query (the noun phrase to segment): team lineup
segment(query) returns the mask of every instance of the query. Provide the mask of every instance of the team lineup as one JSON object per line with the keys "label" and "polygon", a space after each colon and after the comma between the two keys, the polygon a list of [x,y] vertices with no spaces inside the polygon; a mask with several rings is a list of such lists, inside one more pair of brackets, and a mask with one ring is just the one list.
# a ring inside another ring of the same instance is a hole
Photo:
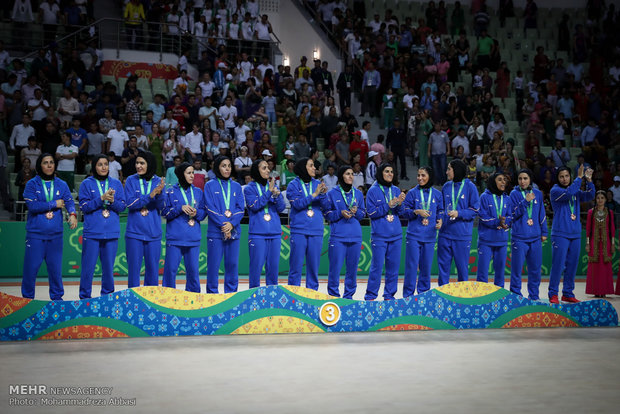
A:
{"label": "team lineup", "polygon": [[[449,283],[452,261],[456,267],[459,281],[468,281],[468,261],[475,218],[478,217],[478,281],[487,282],[491,260],[495,285],[503,287],[510,232],[512,246],[510,290],[520,295],[523,265],[527,263],[527,291],[530,299],[539,300],[542,259],[542,243],[549,237],[542,193],[532,186],[532,172],[526,168],[519,172],[517,185],[511,191],[505,175],[496,173],[489,177],[486,189],[480,196],[476,187],[466,176],[466,165],[456,159],[447,164],[447,181],[440,190],[433,188],[434,171],[428,166],[419,167],[417,177],[418,185],[406,192],[393,185],[394,169],[387,163],[378,166],[375,182],[364,196],[353,184],[354,174],[351,166],[341,166],[337,172],[338,186],[328,191],[325,184],[315,178],[315,167],[312,159],[304,158],[296,162],[294,170],[297,177],[287,186],[286,197],[289,203],[290,247],[288,285],[301,285],[305,261],[306,288],[319,289],[318,273],[325,221],[330,225],[328,293],[339,298],[340,272],[345,264],[344,298],[353,298],[357,288],[357,272],[362,246],[362,219],[369,217],[371,224],[371,262],[364,300],[376,300],[385,274],[383,300],[393,300],[397,292],[403,238],[401,218],[407,220],[403,298],[430,290],[431,266],[436,249],[439,286]],[[216,178],[208,181],[203,190],[193,186],[194,168],[186,162],[175,168],[178,184],[166,187],[165,180],[155,175],[156,161],[151,152],[140,152],[136,159],[136,174],[127,178],[125,185],[108,175],[108,158],[102,154],[92,159],[92,175],[83,181],[79,189],[78,202],[84,217],[79,299],[90,298],[97,259],[101,261],[101,295],[114,292],[113,267],[121,235],[119,213],[129,209],[125,235],[129,288],[141,286],[140,271],[144,262],[144,286],[158,286],[162,235],[161,217],[166,220],[165,235],[166,250],[162,283],[164,287],[176,288],[176,276],[182,259],[186,270],[186,291],[200,292],[199,263],[202,221],[207,220],[207,293],[218,293],[220,264],[224,259],[224,293],[237,292],[241,226],[246,207],[248,211],[249,288],[259,287],[263,267],[267,286],[277,284],[282,231],[280,217],[286,208],[285,198],[271,177],[267,161],[257,160],[251,166],[252,182],[243,188],[231,178],[232,166],[229,157],[221,156],[214,161],[213,170]],[[52,154],[41,154],[36,163],[37,177],[27,182],[24,195],[28,210],[22,290],[22,297],[34,298],[36,275],[44,259],[48,269],[50,299],[59,301],[63,298],[62,266],[63,208],[68,212],[68,224],[71,229],[77,228],[77,214],[72,196],[66,183],[55,175],[56,166]],[[581,242],[580,203],[594,199],[593,171],[582,166],[573,181],[570,169],[560,167],[551,195],[554,218],[551,229],[552,257],[548,296],[551,303],[559,303],[559,284],[563,277],[562,302],[578,302],[573,293]]]}

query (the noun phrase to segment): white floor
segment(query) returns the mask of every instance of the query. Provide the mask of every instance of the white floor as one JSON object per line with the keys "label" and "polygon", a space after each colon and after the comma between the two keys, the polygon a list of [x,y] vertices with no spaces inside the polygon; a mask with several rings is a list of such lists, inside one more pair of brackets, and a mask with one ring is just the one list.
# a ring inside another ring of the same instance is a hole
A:
{"label": "white floor", "polygon": [[[319,334],[160,338],[0,343],[0,413],[162,412],[231,413],[413,413],[564,413],[569,412],[616,413],[620,404],[620,328],[537,329]],[[82,386],[113,387],[111,396],[135,401],[136,407],[42,407],[41,396],[31,396],[39,405],[32,407],[10,406],[9,397],[9,384],[42,384],[48,386]],[[77,286],[68,286],[65,299],[77,299]],[[581,282],[575,290],[579,299],[587,299],[583,293],[585,286]],[[2,287],[2,291],[18,295],[20,287]],[[37,288],[37,296],[42,299],[47,296],[47,287]],[[363,296],[365,286],[360,284],[356,298]],[[609,297],[618,309],[620,297]]]}

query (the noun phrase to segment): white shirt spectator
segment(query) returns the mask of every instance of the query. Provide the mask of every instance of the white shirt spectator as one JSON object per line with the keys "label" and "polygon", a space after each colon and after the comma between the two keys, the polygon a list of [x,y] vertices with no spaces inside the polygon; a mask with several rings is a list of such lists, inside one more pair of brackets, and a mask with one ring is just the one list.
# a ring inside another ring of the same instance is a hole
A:
{"label": "white shirt spectator", "polygon": [[123,130],[119,131],[116,127],[108,132],[107,137],[110,143],[109,147],[109,151],[114,152],[116,156],[120,157],[123,152],[124,148],[124,143],[129,141],[129,138],[127,132]]}
{"label": "white shirt spectator", "polygon": [[372,162],[369,162],[366,168],[365,175],[365,179],[367,187],[368,186],[372,185],[376,181],[376,177],[377,167],[375,163],[375,162],[370,161]]}
{"label": "white shirt spectator", "polygon": [[327,187],[328,191],[336,187],[338,183],[338,177],[335,175],[331,175],[327,174],[322,177],[322,178]]}
{"label": "white shirt spectator", "polygon": [[271,40],[271,36],[269,30],[270,26],[267,22],[267,24],[263,24],[262,21],[258,21],[255,26],[255,30],[257,37],[258,40],[264,40],[269,41]]}
{"label": "white shirt spectator", "polygon": [[459,146],[463,146],[465,156],[468,157],[470,153],[469,142],[465,136],[461,137],[462,136],[458,135],[453,138],[451,146],[454,150],[454,154],[456,154],[456,151]]}
{"label": "white shirt spectator", "polygon": [[115,161],[109,162],[109,177],[115,179],[119,180],[120,178],[120,171],[122,171],[122,167],[120,163],[118,161],[114,160]]}
{"label": "white shirt spectator", "polygon": [[203,135],[199,132],[195,134],[192,130],[190,133],[186,134],[184,138],[181,142],[183,147],[189,149],[192,153],[196,154],[200,154],[202,149],[201,150],[201,145],[203,142]]}
{"label": "white shirt spectator", "polygon": [[369,145],[369,138],[368,133],[365,129],[361,129],[360,132],[361,136],[360,136],[362,140],[366,141]]}
{"label": "white shirt spectator", "polygon": [[474,125],[470,125],[467,132],[467,135],[470,139],[478,141],[482,141],[484,137],[484,128],[482,124],[481,123],[478,127],[474,127]]}
{"label": "white shirt spectator", "polygon": [[251,21],[247,22],[246,21],[242,21],[240,26],[241,32],[241,36],[243,40],[253,40],[254,29],[253,28],[253,24]]}
{"label": "white shirt spectator", "polygon": [[257,69],[259,69],[261,73],[261,77],[264,77],[265,73],[267,69],[271,69],[273,74],[275,71],[274,66],[269,63],[266,65],[261,63],[261,64],[257,66]]}
{"label": "white shirt spectator", "polygon": [[245,135],[246,131],[251,131],[251,128],[244,124],[240,127],[238,126],[234,128],[235,135],[235,139],[238,146],[239,148],[246,140],[246,139]]}
{"label": "white shirt spectator", "polygon": [[212,131],[216,129],[216,123],[218,116],[219,118],[219,113],[217,108],[213,107],[202,106],[199,110],[199,116],[201,120],[204,120],[203,116],[204,117],[208,118],[210,123],[209,127]]}
{"label": "white shirt spectator", "polygon": [[160,121],[160,127],[168,131],[163,135],[166,140],[169,136],[169,132],[170,128],[175,129],[179,126],[177,121],[173,119],[169,120],[165,118]]}
{"label": "white shirt spectator", "polygon": [[48,107],[50,106],[47,100],[46,100],[42,98],[38,100],[35,98],[28,100],[28,106],[36,106],[40,104],[42,101],[43,105],[39,106],[33,111],[32,116],[33,121],[39,121],[47,117],[47,112],[45,108],[43,107]]}
{"label": "white shirt spectator", "polygon": [[68,99],[61,97],[58,104],[59,109],[64,109],[65,113],[59,116],[60,120],[64,122],[70,122],[74,116],[80,114],[80,110],[78,101],[75,98],[71,97]]}
{"label": "white shirt spectator", "polygon": [[208,83],[207,83],[203,81],[199,83],[200,89],[201,87],[202,95],[203,99],[207,97],[211,97],[213,95],[213,91],[215,87],[215,86],[214,82],[210,80]]}
{"label": "white shirt spectator", "polygon": [[11,16],[12,20],[16,22],[30,23],[34,21],[34,19],[30,0],[15,0],[14,5]]}
{"label": "white shirt spectator", "polygon": [[[66,171],[75,172],[75,158],[72,159],[62,159],[58,160],[57,169],[59,171]],[[78,153],[78,147],[74,145],[64,146],[66,145],[61,145],[56,148],[56,153],[63,155],[66,155]]]}
{"label": "white shirt spectator", "polygon": [[487,133],[488,137],[492,140],[493,136],[496,131],[500,131],[504,132],[504,125],[501,121],[496,123],[495,121],[490,121],[487,127]]}
{"label": "white shirt spectator", "polygon": [[[179,85],[183,84],[187,87],[189,82],[180,76],[176,78],[173,83],[173,89],[176,89]],[[185,58],[185,63],[187,66],[187,60],[184,55],[182,58]],[[181,60],[179,60],[179,64],[181,64]]]}
{"label": "white shirt spectator", "polygon": [[237,68],[239,69],[239,77],[241,82],[247,82],[251,74],[253,67],[252,63],[248,61],[242,61],[237,64]]}
{"label": "white shirt spectator", "polygon": [[42,24],[51,25],[58,24],[58,14],[60,10],[58,4],[54,3],[50,4],[47,0],[38,7],[42,12]]}
{"label": "white shirt spectator", "polygon": [[9,142],[10,148],[14,150],[16,146],[20,146],[24,147],[28,146],[28,138],[31,136],[35,136],[35,132],[34,128],[30,125],[24,127],[24,124],[19,124],[15,126],[14,125]]}
{"label": "white shirt spectator", "polygon": [[236,107],[232,105],[230,106],[231,107],[224,105],[219,108],[220,117],[225,120],[225,128],[235,128],[235,119],[237,116],[237,111]]}
{"label": "white shirt spectator", "polygon": [[414,94],[413,95],[405,94],[403,98],[403,102],[408,109],[412,109],[413,107],[413,101],[415,97],[415,99],[419,99],[419,97],[418,96]]}
{"label": "white shirt spectator", "polygon": [[364,186],[364,175],[361,171],[357,173],[354,172],[353,175],[353,187],[357,189]]}

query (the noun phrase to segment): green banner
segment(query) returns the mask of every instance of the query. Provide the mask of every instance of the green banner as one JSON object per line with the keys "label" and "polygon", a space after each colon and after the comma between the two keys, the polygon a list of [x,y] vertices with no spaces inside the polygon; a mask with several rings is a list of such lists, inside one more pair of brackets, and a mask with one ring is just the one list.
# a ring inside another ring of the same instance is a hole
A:
{"label": "green banner", "polygon": [[[0,278],[10,278],[21,277],[23,268],[25,241],[25,222],[0,222]],[[80,276],[82,244],[82,224],[76,230],[70,230],[65,226],[63,245],[63,276]],[[362,249],[358,269],[358,273],[363,276],[368,275],[371,261],[370,226],[364,226]],[[248,239],[248,225],[241,225],[242,234],[239,261],[239,275],[247,275],[249,266]],[[280,257],[280,275],[288,275],[288,262],[290,251],[290,228],[282,225],[282,245]],[[124,236],[119,239],[119,245],[113,273],[119,276],[127,275],[127,264],[125,248],[125,241]],[[329,266],[327,253],[329,237],[329,227],[325,226],[319,274],[323,276],[327,275]],[[477,270],[477,230],[475,227],[470,250],[469,271],[471,275],[475,275]],[[543,245],[543,255],[542,276],[548,276],[551,266],[551,243],[549,238]],[[582,234],[582,246],[577,275],[583,277],[587,272],[587,257],[585,253],[585,234]],[[203,237],[201,244],[200,263],[199,269],[201,274],[206,274],[207,260],[206,237]],[[405,236],[406,228],[403,228],[403,239],[401,259],[400,274],[404,274],[405,265]],[[162,252],[160,260],[160,275],[163,274],[163,268],[165,256],[165,238],[162,242]],[[509,242],[506,269],[506,274],[510,275],[510,244]],[[437,275],[437,265],[435,256],[432,269],[432,275]],[[48,275],[44,263],[38,275]],[[206,223],[201,225],[203,235],[206,236]],[[121,234],[124,234],[126,224],[121,222]],[[101,268],[98,261],[95,274],[100,274]],[[618,269],[618,258],[614,258],[614,269]],[[179,273],[184,274],[185,270],[182,263]],[[457,274],[453,265],[452,274]],[[165,235],[165,224],[161,225]],[[220,273],[223,273],[223,261]]]}

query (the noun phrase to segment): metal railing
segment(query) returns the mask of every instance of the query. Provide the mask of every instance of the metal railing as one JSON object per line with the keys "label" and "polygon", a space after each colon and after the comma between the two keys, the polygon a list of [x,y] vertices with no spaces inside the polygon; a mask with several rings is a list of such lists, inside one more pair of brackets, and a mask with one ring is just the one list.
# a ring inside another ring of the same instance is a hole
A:
{"label": "metal railing", "polygon": [[186,49],[191,49],[190,60],[196,61],[199,56],[198,52],[204,50],[213,56],[217,55],[217,48],[224,44],[228,53],[246,52],[252,56],[268,56],[274,63],[276,55],[281,54],[279,47],[281,40],[273,33],[273,41],[257,40],[248,41],[217,37],[197,37],[175,24],[164,24],[160,22],[145,22],[135,27],[127,25],[123,19],[102,18],[86,26],[41,25],[36,23],[26,24],[4,23],[0,24],[0,38],[4,40],[6,49],[23,52],[22,58],[26,59],[35,56],[39,48],[46,48],[54,41],[60,49],[78,48],[79,44],[95,40],[99,48],[115,49],[118,58],[123,49],[157,52],[162,62],[164,53],[171,53],[179,55]]}

